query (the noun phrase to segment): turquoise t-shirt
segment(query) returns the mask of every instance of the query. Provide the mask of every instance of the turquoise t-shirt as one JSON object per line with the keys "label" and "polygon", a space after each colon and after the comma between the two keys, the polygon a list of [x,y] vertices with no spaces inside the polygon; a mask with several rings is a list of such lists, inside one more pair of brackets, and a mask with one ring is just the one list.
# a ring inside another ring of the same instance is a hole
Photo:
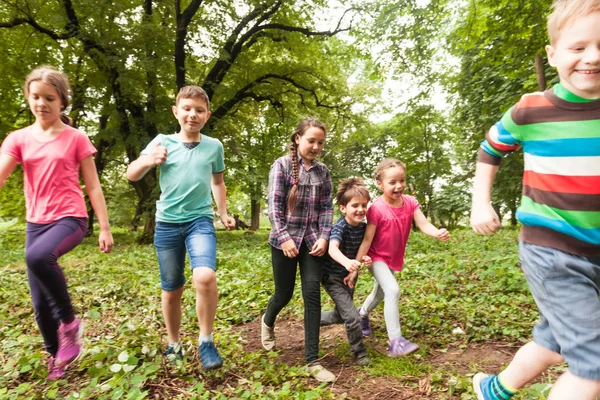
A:
{"label": "turquoise t-shirt", "polygon": [[199,144],[192,149],[186,148],[176,134],[168,135],[158,134],[140,154],[149,155],[158,141],[167,151],[167,161],[160,166],[160,175],[159,182],[161,190],[161,196],[156,205],[156,217],[157,221],[173,223],[181,223],[188,222],[203,216],[213,218],[211,187],[212,174],[225,171],[223,144],[217,139],[203,135]]}

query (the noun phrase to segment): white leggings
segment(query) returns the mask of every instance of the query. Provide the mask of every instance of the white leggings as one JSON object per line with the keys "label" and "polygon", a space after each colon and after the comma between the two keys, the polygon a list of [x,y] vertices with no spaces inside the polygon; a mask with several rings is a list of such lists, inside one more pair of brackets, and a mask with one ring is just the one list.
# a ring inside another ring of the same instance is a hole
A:
{"label": "white leggings", "polygon": [[379,261],[375,261],[370,270],[375,279],[374,287],[372,291],[365,301],[362,306],[362,311],[368,314],[384,299],[384,316],[390,341],[401,336],[401,330],[399,318],[399,310],[398,306],[399,298],[399,287],[394,275],[394,271],[389,268],[385,262]]}

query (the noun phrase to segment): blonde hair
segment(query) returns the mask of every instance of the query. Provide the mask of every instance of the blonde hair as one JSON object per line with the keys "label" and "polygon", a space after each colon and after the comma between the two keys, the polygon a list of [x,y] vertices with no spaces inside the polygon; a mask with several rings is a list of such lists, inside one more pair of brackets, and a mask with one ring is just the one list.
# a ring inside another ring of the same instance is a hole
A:
{"label": "blonde hair", "polygon": [[295,139],[303,136],[308,129],[312,127],[319,128],[326,134],[326,127],[324,123],[315,118],[310,117],[302,120],[297,127],[291,136],[291,142],[289,146],[292,167],[293,181],[293,185],[290,191],[287,203],[289,213],[292,214],[296,205],[298,193],[297,194],[299,180],[298,157],[297,150],[298,152],[298,146]]}
{"label": "blonde hair", "polygon": [[180,89],[177,95],[176,100],[176,106],[181,99],[201,99],[206,103],[207,111],[210,111],[210,101],[208,95],[204,89],[198,86],[192,85],[188,85],[190,86],[185,86]]}
{"label": "blonde hair", "polygon": [[375,169],[374,176],[375,181],[381,181],[383,171],[387,170],[387,169],[395,167],[401,167],[406,173],[406,168],[404,163],[397,159],[391,158],[386,158],[378,163]]}
{"label": "blonde hair", "polygon": [[365,183],[362,178],[352,177],[343,180],[339,183],[338,188],[336,195],[336,199],[339,206],[346,206],[350,202],[353,197],[360,196],[365,198],[370,202],[370,195]]}
{"label": "blonde hair", "polygon": [[552,6],[552,12],[548,18],[547,27],[551,45],[555,45],[559,38],[559,34],[562,29],[574,20],[580,17],[589,15],[595,12],[600,12],[600,0],[555,0]]}
{"label": "blonde hair", "polygon": [[69,105],[69,98],[71,90],[69,81],[66,75],[50,66],[42,65],[32,70],[26,78],[24,86],[24,93],[27,100],[29,98],[30,90],[29,90],[31,82],[39,81],[52,86],[55,88],[60,98],[62,105],[60,118],[64,124],[73,125],[72,119],[66,115],[62,113]]}

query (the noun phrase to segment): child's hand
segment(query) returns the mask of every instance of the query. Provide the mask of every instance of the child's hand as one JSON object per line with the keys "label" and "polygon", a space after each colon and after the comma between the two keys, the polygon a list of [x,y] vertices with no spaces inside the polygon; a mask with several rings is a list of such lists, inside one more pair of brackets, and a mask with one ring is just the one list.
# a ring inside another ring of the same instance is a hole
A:
{"label": "child's hand", "polygon": [[372,261],[371,257],[367,256],[363,256],[362,259],[362,261],[365,266],[365,267],[370,269],[372,266]]}
{"label": "child's hand", "polygon": [[289,240],[283,243],[281,247],[283,252],[286,257],[292,258],[296,257],[299,253],[294,241],[290,238]]}
{"label": "child's hand", "polygon": [[156,143],[155,147],[152,150],[152,151],[150,155],[154,166],[158,165],[163,164],[166,162],[167,156],[167,151],[165,147],[160,144],[162,143]]}
{"label": "child's hand", "polygon": [[444,228],[440,228],[442,229],[439,229],[437,234],[436,237],[439,240],[445,242],[449,240],[450,236],[449,232]]}
{"label": "child's hand", "polygon": [[230,230],[235,229],[236,223],[234,218],[226,215],[221,215],[220,218],[221,221],[227,230]]}
{"label": "child's hand", "polygon": [[99,246],[102,253],[110,253],[112,250],[113,244],[114,244],[112,235],[110,231],[110,230],[106,231],[102,231],[100,232],[98,242],[99,240]]}
{"label": "child's hand", "polygon": [[317,257],[323,256],[326,252],[328,248],[328,241],[324,239],[318,239],[316,243],[313,246],[309,254],[315,256],[319,256]]}
{"label": "child's hand", "polygon": [[358,276],[358,271],[353,271],[355,272],[350,272],[343,280],[344,284],[350,288],[354,288],[354,284],[357,274]]}
{"label": "child's hand", "polygon": [[476,204],[474,203],[472,208],[470,220],[471,221],[471,225],[474,231],[479,234],[490,234],[496,232],[501,226],[499,217],[493,208],[490,203]]}
{"label": "child's hand", "polygon": [[344,266],[349,272],[353,272],[358,271],[359,267],[360,269],[361,264],[359,261],[355,260],[348,260],[348,261]]}

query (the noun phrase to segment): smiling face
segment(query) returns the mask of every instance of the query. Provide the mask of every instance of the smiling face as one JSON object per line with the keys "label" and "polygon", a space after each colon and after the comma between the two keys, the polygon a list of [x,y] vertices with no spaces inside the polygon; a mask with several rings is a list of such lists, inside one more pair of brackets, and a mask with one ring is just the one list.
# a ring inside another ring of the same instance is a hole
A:
{"label": "smiling face", "polygon": [[369,202],[369,197],[358,195],[351,198],[349,202],[345,205],[340,205],[340,210],[344,216],[347,223],[353,226],[357,226],[364,220]]}
{"label": "smiling face", "polygon": [[295,141],[297,145],[297,149],[298,153],[305,163],[305,164],[310,165],[314,159],[318,156],[323,149],[326,134],[323,129],[316,127],[310,127],[305,130],[304,135],[296,135]]}
{"label": "smiling face", "polygon": [[567,89],[574,94],[583,98],[592,99],[600,98],[600,12],[594,12],[577,18],[560,30],[558,39],[553,46],[547,45],[546,49],[550,65],[556,67],[562,84]]}
{"label": "smiling face", "polygon": [[37,122],[41,123],[44,125],[50,125],[60,119],[60,115],[64,107],[58,92],[54,86],[40,81],[33,81],[29,84],[28,91],[28,98],[27,98],[31,111],[35,117]]}
{"label": "smiling face", "polygon": [[377,181],[377,185],[383,192],[384,199],[388,204],[395,205],[402,205],[402,194],[406,187],[406,173],[403,167],[397,166],[393,166],[382,171],[380,177]]}
{"label": "smiling face", "polygon": [[202,99],[198,98],[181,98],[176,106],[173,106],[173,112],[179,123],[182,131],[184,133],[188,136],[195,136],[199,134],[210,116],[206,102]]}

